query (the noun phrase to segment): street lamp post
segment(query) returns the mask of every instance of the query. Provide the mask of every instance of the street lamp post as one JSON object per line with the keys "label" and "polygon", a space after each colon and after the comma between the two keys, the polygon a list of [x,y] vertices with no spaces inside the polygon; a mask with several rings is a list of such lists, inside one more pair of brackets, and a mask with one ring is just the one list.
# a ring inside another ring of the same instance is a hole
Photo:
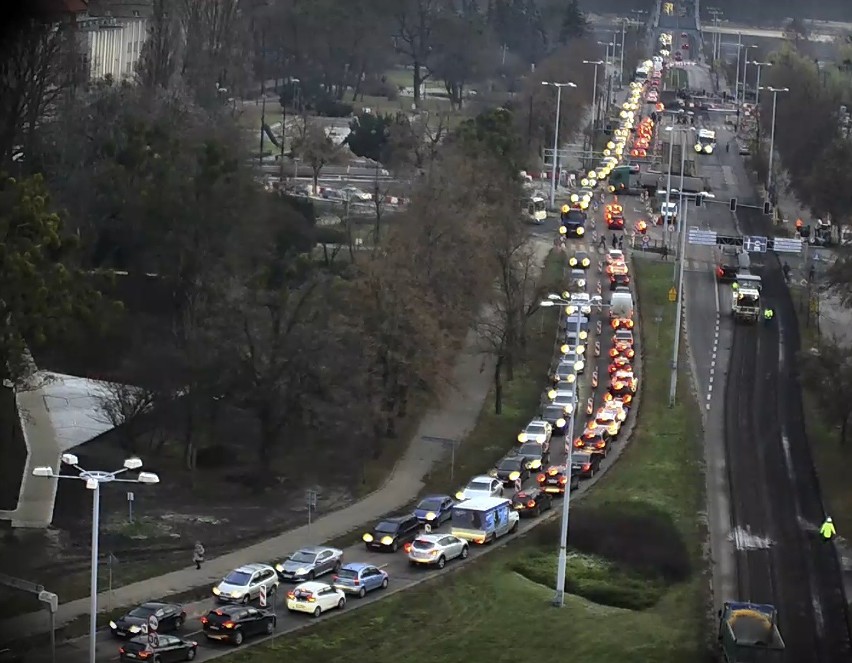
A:
{"label": "street lamp post", "polygon": [[110,472],[97,470],[86,470],[80,467],[77,455],[66,453],[61,455],[61,463],[77,470],[80,474],[58,474],[49,466],[34,467],[33,476],[51,479],[70,479],[84,481],[87,489],[91,490],[93,499],[92,509],[91,556],[90,601],[89,658],[89,663],[96,663],[96,640],[98,605],[97,599],[98,591],[98,560],[100,493],[101,484],[113,483],[113,482],[151,485],[159,483],[159,476],[154,473],[140,471],[136,478],[119,478],[124,472],[140,470],[143,461],[136,456],[125,459],[122,469]]}
{"label": "street lamp post", "polygon": [[745,104],[747,93],[746,94],[747,87],[747,67],[749,63],[748,58],[748,53],[749,49],[753,48],[757,48],[757,44],[752,44],[744,46],[744,55],[742,85],[742,94],[741,101]]}
{"label": "street lamp post", "polygon": [[[566,428],[565,442],[567,455],[566,464],[567,479],[565,495],[563,500],[558,559],[557,576],[554,601],[554,607],[564,607],[564,588],[567,572],[567,551],[568,529],[570,510],[570,495],[571,491],[573,439],[575,419],[579,404],[577,396],[577,382],[575,369],[575,378],[572,384],[573,406]],[[557,294],[550,294],[547,299],[540,302],[541,307],[552,307],[557,306],[565,309],[570,314],[579,311],[576,305],[565,297]],[[591,304],[599,309],[608,308],[599,295],[591,297]],[[581,328],[579,314],[576,319],[575,338],[579,340]]]}
{"label": "street lamp post", "polygon": [[597,116],[597,91],[598,67],[605,64],[605,62],[600,60],[595,61],[583,60],[583,64],[594,66],[594,72],[592,94],[592,100],[593,130],[596,128]]}
{"label": "street lamp post", "polygon": [[737,52],[736,67],[735,92],[734,98],[735,104],[739,104],[739,85],[740,67],[740,63],[742,47],[742,33],[738,32]]}
{"label": "street lamp post", "polygon": [[760,94],[760,88],[761,70],[763,66],[769,67],[773,66],[771,62],[766,62],[752,61],[751,64],[757,67],[756,81],[755,100],[755,106],[759,106]]}
{"label": "street lamp post", "polygon": [[777,96],[779,92],[783,93],[790,92],[789,88],[776,88],[769,86],[762,89],[772,92],[773,96],[770,143],[768,163],[767,184],[767,195],[771,197],[773,174],[774,146],[776,120]]}
{"label": "street lamp post", "polygon": [[559,135],[559,131],[561,108],[561,92],[563,87],[568,87],[577,88],[576,84],[572,82],[560,83],[554,82],[542,81],[542,85],[555,87],[557,90],[557,102],[554,132],[553,157],[551,179],[550,204],[551,208],[555,207],[555,201],[557,174]]}
{"label": "street lamp post", "polygon": [[625,40],[625,32],[627,21],[629,19],[622,19],[621,26],[621,44],[620,53],[619,86],[621,88],[623,88],[624,82],[624,62]]}

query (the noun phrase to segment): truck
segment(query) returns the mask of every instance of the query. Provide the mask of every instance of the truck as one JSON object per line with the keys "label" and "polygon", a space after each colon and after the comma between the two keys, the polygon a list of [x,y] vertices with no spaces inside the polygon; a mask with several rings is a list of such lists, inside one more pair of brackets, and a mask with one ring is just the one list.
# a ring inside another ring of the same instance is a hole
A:
{"label": "truck", "polygon": [[777,611],[773,605],[730,601],[724,603],[718,614],[719,619],[718,640],[725,663],[756,663],[779,660],[786,647],[777,625]]}
{"label": "truck", "polygon": [[645,190],[652,194],[657,187],[662,173],[653,171],[641,171],[637,164],[629,164],[616,167],[611,171],[608,179],[610,192],[619,195],[638,195]]}
{"label": "truck", "polygon": [[761,281],[760,277],[744,270],[737,273],[735,282],[732,287],[732,315],[736,321],[741,322],[753,323],[757,321],[761,312]]}
{"label": "truck", "polygon": [[506,534],[516,531],[519,521],[519,515],[513,508],[510,500],[502,497],[479,497],[460,502],[453,507],[451,521],[451,532],[453,536],[480,544],[486,544]]}
{"label": "truck", "polygon": [[546,201],[542,196],[535,194],[526,198],[522,206],[525,219],[529,222],[538,225],[543,224],[547,217]]}

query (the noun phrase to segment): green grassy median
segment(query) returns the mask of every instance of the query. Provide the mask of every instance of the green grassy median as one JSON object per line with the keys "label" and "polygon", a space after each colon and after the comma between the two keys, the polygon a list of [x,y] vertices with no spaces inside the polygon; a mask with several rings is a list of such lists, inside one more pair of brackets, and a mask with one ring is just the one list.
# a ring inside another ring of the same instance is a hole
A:
{"label": "green grassy median", "polygon": [[[632,441],[617,463],[572,511],[570,570],[566,608],[552,608],[557,524],[551,522],[464,569],[299,634],[291,635],[231,656],[232,661],[307,663],[322,660],[350,663],[366,660],[387,663],[405,660],[456,663],[463,661],[513,661],[561,653],[575,663],[610,661],[646,663],[701,660],[703,652],[703,595],[698,517],[702,493],[700,430],[697,405],[685,395],[673,410],[667,407],[669,357],[672,349],[674,306],[667,301],[671,270],[665,263],[641,262],[636,266],[643,346],[642,402]],[[512,411],[532,396],[517,394]],[[658,331],[653,320],[660,307],[663,315]],[[681,395],[688,391],[687,375],[682,375]],[[494,426],[485,413],[480,426]],[[529,411],[517,411],[520,419],[530,415]]]}

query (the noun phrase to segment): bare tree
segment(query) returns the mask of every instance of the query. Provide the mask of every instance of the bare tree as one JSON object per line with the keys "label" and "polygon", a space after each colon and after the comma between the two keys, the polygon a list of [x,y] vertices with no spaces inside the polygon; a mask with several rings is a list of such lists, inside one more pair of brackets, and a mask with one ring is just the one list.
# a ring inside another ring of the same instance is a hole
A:
{"label": "bare tree", "polygon": [[391,161],[396,165],[406,164],[420,170],[427,168],[434,162],[438,154],[440,146],[449,134],[449,114],[441,112],[422,112],[410,117],[402,115],[389,126],[389,151],[391,155]]}
{"label": "bare tree", "polygon": [[335,162],[340,157],[340,149],[327,134],[325,128],[315,120],[304,117],[303,121],[293,146],[294,153],[311,168],[313,179],[313,189],[315,194],[318,190],[318,182],[321,171],[327,165]]}
{"label": "bare tree", "polygon": [[178,20],[174,13],[168,10],[174,4],[168,0],[154,0],[152,7],[152,16],[149,22],[147,39],[144,43],[137,67],[137,76],[141,85],[149,88],[157,86],[164,88],[169,87],[177,69],[181,46],[178,28]]}
{"label": "bare tree", "polygon": [[136,446],[140,435],[147,430],[148,425],[143,419],[150,414],[159,400],[159,395],[153,390],[146,388],[123,384],[113,383],[106,383],[99,394],[98,401],[99,414],[101,419],[115,428],[120,436],[123,447],[128,453],[134,453],[138,450]]}
{"label": "bare tree", "polygon": [[799,361],[804,384],[812,389],[819,405],[826,417],[838,427],[838,440],[841,445],[846,443],[849,423],[852,416],[852,348],[833,339],[822,338],[817,347],[800,353]]}
{"label": "bare tree", "polygon": [[414,104],[419,107],[421,99],[421,86],[429,77],[429,67],[431,63],[433,43],[433,32],[440,9],[440,0],[399,0],[394,13],[396,28],[394,37],[397,51],[405,57],[412,68]]}

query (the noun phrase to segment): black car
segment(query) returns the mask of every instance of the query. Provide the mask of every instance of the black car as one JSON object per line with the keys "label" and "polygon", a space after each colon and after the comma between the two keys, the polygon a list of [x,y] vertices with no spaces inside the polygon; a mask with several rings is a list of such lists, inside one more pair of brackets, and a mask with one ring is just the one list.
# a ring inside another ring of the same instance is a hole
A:
{"label": "black car", "polygon": [[562,432],[567,424],[568,416],[565,412],[563,407],[556,405],[547,405],[542,408],[541,418],[548,422],[553,426],[554,432]]}
{"label": "black car", "polygon": [[[562,464],[557,466],[551,466],[537,475],[537,481],[540,487],[545,493],[561,495],[565,493],[566,486],[568,483],[568,468]],[[572,472],[570,485],[571,491],[579,487],[579,477]]]}
{"label": "black car", "polygon": [[576,361],[559,361],[553,368],[551,371],[551,380],[555,383],[561,381],[571,382],[576,379],[576,371],[575,367]]}
{"label": "black car", "polygon": [[608,218],[606,222],[608,230],[624,230],[625,222],[623,216],[617,215]]}
{"label": "black car", "polygon": [[172,603],[152,602],[146,602],[134,608],[124,615],[109,623],[111,633],[116,637],[125,638],[131,638],[141,633],[143,625],[149,624],[150,618],[154,617],[157,621],[157,633],[164,633],[178,631],[186,620],[186,614],[181,605]]}
{"label": "black car", "polygon": [[205,616],[201,618],[203,632],[208,639],[221,641],[239,646],[247,638],[257,635],[272,635],[278,619],[271,611],[252,607],[238,607],[237,606],[212,610]]}
{"label": "black car", "polygon": [[518,479],[522,482],[526,481],[530,475],[529,463],[523,456],[517,455],[511,455],[503,458],[489,471],[489,475],[502,481],[504,485],[513,485]]}
{"label": "black car", "polygon": [[735,282],[737,277],[738,266],[722,263],[717,266],[716,271],[716,278],[719,283],[731,283]]}
{"label": "black car", "polygon": [[569,265],[572,269],[572,271],[577,270],[586,270],[590,268],[591,264],[591,258],[588,253],[581,251],[576,251],[569,259]]}
{"label": "black car", "polygon": [[528,516],[540,516],[542,512],[552,509],[552,496],[540,488],[535,487],[517,492],[511,497],[513,508],[518,512],[521,517]]}
{"label": "black car", "polygon": [[366,545],[367,550],[388,550],[395,552],[406,543],[413,542],[420,530],[421,524],[416,515],[412,513],[384,519],[378,522],[369,533],[364,534],[362,538]]}
{"label": "black car", "polygon": [[134,637],[127,642],[119,649],[120,659],[124,661],[148,661],[160,663],[174,663],[178,661],[190,661],[195,658],[197,651],[197,642],[191,641],[172,635],[167,635],[152,634],[151,636],[143,635]]}
{"label": "black car", "polygon": [[587,215],[584,211],[577,209],[571,209],[567,212],[561,212],[561,226],[567,229],[565,233],[566,237],[583,237],[585,234],[585,226],[587,219]]}
{"label": "black car", "polygon": [[619,287],[629,287],[630,282],[631,282],[629,274],[614,274],[610,276],[610,290],[615,291]]}
{"label": "black car", "polygon": [[599,471],[604,455],[598,452],[590,450],[574,450],[571,456],[572,460],[572,475],[576,475],[581,478],[591,478]]}
{"label": "black car", "polygon": [[576,334],[579,327],[579,334],[581,342],[588,339],[590,325],[588,316],[580,314],[573,314],[563,318],[561,324],[567,343],[567,337]]}
{"label": "black car", "polygon": [[585,291],[588,282],[585,270],[581,269],[572,269],[569,274],[568,281],[568,290],[573,291]]}
{"label": "black car", "polygon": [[534,441],[523,443],[512,451],[513,455],[521,457],[526,461],[530,470],[538,470],[542,467],[547,466],[549,459],[549,447]]}

